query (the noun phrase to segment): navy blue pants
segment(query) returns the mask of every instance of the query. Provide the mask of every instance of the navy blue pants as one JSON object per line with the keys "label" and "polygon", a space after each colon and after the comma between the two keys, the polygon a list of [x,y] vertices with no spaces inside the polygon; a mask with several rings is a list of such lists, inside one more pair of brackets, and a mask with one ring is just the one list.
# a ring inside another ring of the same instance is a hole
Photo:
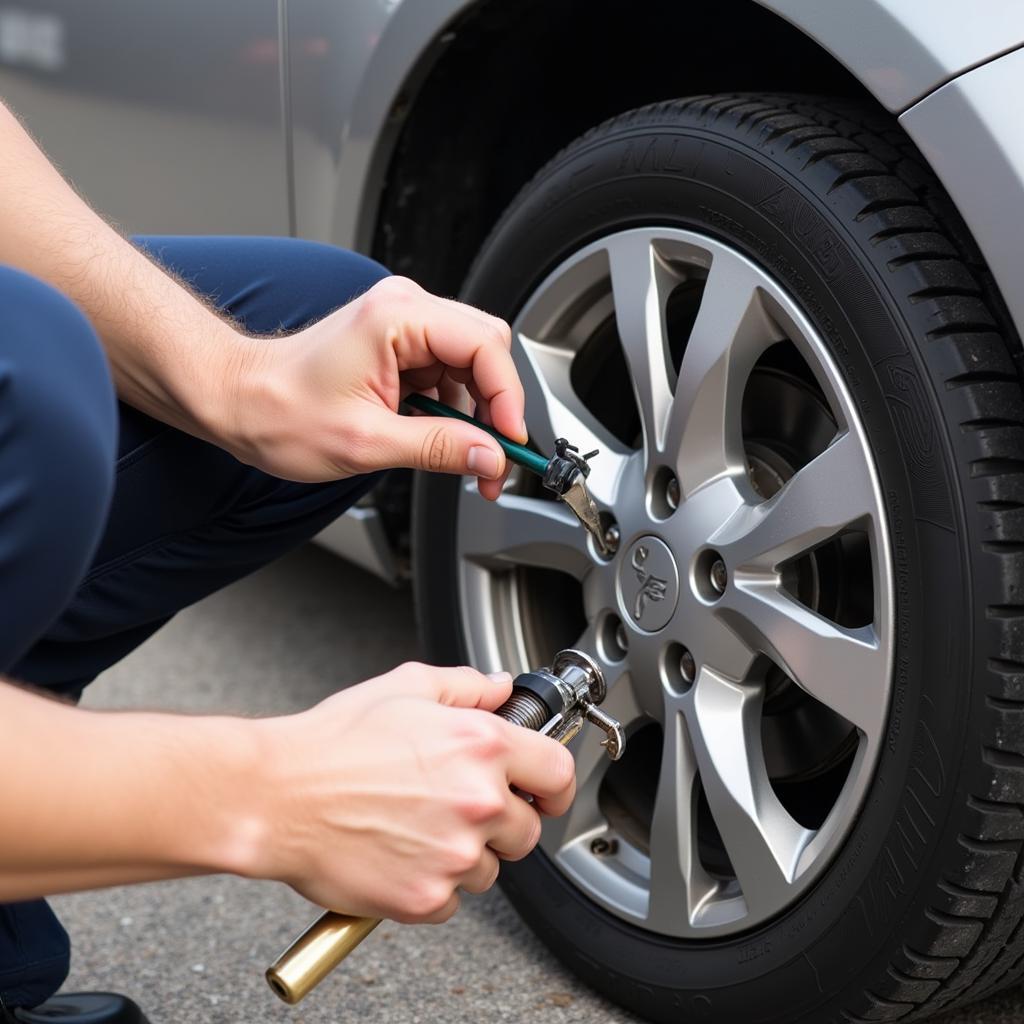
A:
{"label": "navy blue pants", "polygon": [[[40,281],[11,268],[0,268],[0,673],[75,699],[94,677],[133,650],[179,610],[260,567],[312,537],[365,492],[373,476],[317,485],[284,482],[243,464],[216,447],[182,433],[116,401],[106,361],[91,325],[70,301]],[[372,260],[328,246],[293,239],[148,237],[136,242],[254,333],[301,328],[361,293],[387,273]],[[8,1007],[37,1005],[59,989],[69,967],[69,938],[45,901],[0,905],[0,1001]]]}

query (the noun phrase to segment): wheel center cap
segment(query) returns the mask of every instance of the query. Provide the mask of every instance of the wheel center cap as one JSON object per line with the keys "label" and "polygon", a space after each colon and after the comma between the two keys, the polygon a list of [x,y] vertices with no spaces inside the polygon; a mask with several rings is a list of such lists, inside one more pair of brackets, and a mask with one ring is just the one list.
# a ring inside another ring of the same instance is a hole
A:
{"label": "wheel center cap", "polygon": [[619,601],[626,620],[636,628],[649,632],[656,632],[667,624],[675,611],[679,590],[678,570],[672,552],[663,541],[652,535],[645,535],[634,541],[625,552],[618,573],[617,586]]}

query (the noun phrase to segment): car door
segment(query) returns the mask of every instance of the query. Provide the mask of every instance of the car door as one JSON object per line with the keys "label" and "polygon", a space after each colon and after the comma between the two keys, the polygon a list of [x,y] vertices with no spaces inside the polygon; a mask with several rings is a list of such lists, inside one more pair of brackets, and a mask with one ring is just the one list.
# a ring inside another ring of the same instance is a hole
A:
{"label": "car door", "polygon": [[277,0],[176,0],[172,3],[140,3],[136,0],[39,0],[35,2],[0,3],[0,95],[18,113],[61,169],[96,207],[131,232],[284,234],[289,232],[287,174],[281,94]]}

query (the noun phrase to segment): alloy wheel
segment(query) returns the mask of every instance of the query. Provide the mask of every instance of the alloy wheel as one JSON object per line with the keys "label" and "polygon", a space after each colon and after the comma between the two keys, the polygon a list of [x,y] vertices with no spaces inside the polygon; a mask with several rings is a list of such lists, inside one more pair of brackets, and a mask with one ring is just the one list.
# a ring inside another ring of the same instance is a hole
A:
{"label": "alloy wheel", "polygon": [[606,708],[627,725],[630,740],[623,761],[609,764],[592,729],[574,740],[579,795],[567,816],[546,822],[541,848],[586,894],[620,918],[656,933],[686,938],[728,935],[764,922],[790,906],[831,861],[857,815],[883,742],[892,674],[892,569],[884,506],[871,455],[849,388],[816,330],[787,291],[743,254],[709,237],[678,229],[642,228],[612,234],[570,256],[539,285],[513,324],[516,362],[527,391],[527,420],[534,445],[548,453],[562,435],[585,450],[599,448],[589,482],[616,549],[603,558],[570,513],[524,477],[514,477],[497,503],[484,502],[469,481],[460,493],[457,540],[461,610],[470,657],[481,668],[519,671],[545,663],[559,646],[581,646],[600,661],[609,683]]}

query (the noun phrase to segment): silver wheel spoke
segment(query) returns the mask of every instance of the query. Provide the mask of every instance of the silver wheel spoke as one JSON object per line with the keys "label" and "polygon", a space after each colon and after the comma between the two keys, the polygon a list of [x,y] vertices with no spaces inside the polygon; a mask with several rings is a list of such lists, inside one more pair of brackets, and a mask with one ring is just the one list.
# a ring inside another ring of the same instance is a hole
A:
{"label": "silver wheel spoke", "polygon": [[562,436],[581,449],[582,454],[598,448],[600,456],[592,461],[588,486],[595,498],[605,505],[613,505],[619,479],[628,454],[622,445],[602,426],[577,397],[572,387],[569,376],[574,352],[567,346],[533,340],[520,333],[513,348],[513,355],[526,394],[526,417],[531,439],[542,453],[549,456],[554,452],[555,440]]}
{"label": "silver wheel spoke", "polygon": [[[559,503],[510,493],[491,505],[470,485],[460,489],[457,531],[459,610],[468,650],[478,665],[521,672],[541,665],[587,621],[576,644],[599,660],[609,683],[604,710],[627,726],[627,756],[615,765],[607,759],[600,730],[586,726],[570,745],[576,760],[577,797],[567,815],[544,821],[540,845],[566,880],[607,911],[648,932],[693,941],[736,935],[784,912],[815,881],[845,842],[870,784],[885,734],[893,668],[893,575],[886,503],[845,370],[797,301],[767,270],[716,238],[677,228],[641,227],[596,238],[561,261],[527,297],[513,323],[513,354],[526,394],[527,425],[536,450],[550,456],[557,437],[601,454],[592,461],[588,486],[619,536],[615,554],[602,558],[570,512]],[[816,811],[808,829],[788,813],[790,793]],[[832,764],[848,770],[839,791],[818,775]],[[776,795],[775,772],[802,774]],[[825,617],[834,605],[838,621],[871,624],[849,629]],[[572,579],[554,580],[532,569],[555,569]],[[680,362],[678,345],[691,323]]]}
{"label": "silver wheel spoke", "polygon": [[782,562],[813,549],[856,521],[872,514],[874,510],[872,480],[861,442],[849,432],[842,435],[797,473],[770,499],[758,505],[745,505],[709,539],[709,544],[723,555],[731,572],[752,568],[774,572]]}
{"label": "silver wheel spoke", "polygon": [[755,649],[763,651],[800,687],[862,731],[872,745],[879,739],[886,712],[886,658],[873,627],[846,628],[833,623],[797,602],[773,582],[737,580],[722,602],[719,615]]}
{"label": "silver wheel spoke", "polygon": [[697,768],[683,713],[673,706],[666,714],[661,768],[650,831],[650,892],[647,919],[648,926],[660,930],[673,931],[682,916],[692,925],[702,904],[716,889],[716,884],[701,865],[698,855],[694,823]]}
{"label": "silver wheel spoke", "polygon": [[757,655],[746,637],[739,631],[734,628],[725,616],[717,617],[711,616],[703,623],[700,636],[694,639],[693,650],[701,665],[706,665],[719,675],[732,679],[745,679],[749,673]]}
{"label": "silver wheel spoke", "polygon": [[669,292],[679,280],[660,259],[647,232],[635,231],[615,236],[608,246],[608,254],[617,327],[630,373],[641,418],[645,450],[649,461],[664,449],[666,425],[673,400],[675,373],[671,365],[666,333],[665,307]]}
{"label": "silver wheel spoke", "polygon": [[725,256],[716,255],[709,271],[700,306],[684,352],[666,439],[666,450],[676,453],[677,474],[685,496],[721,476],[743,472],[746,458],[741,430],[741,407],[744,388],[750,372],[759,355],[780,336],[778,329],[768,318],[761,303],[760,272],[737,255]]}
{"label": "silver wheel spoke", "polygon": [[458,542],[463,557],[478,563],[493,566],[525,565],[557,569],[580,580],[594,564],[586,545],[586,533],[571,511],[559,502],[504,493],[493,503],[480,496],[475,482],[466,482],[460,509]]}
{"label": "silver wheel spoke", "polygon": [[762,696],[756,688],[733,683],[704,668],[695,683],[693,706],[693,742],[704,791],[750,913],[785,905],[797,873],[800,854],[814,834],[799,825],[782,806],[770,784],[762,753],[760,716]]}
{"label": "silver wheel spoke", "polygon": [[[577,793],[569,812],[559,818],[545,818],[542,828],[542,847],[552,854],[586,836],[596,828],[603,828],[606,819],[604,813],[598,806],[598,793],[604,774],[610,763],[605,749],[602,745],[603,733],[598,729],[587,726],[568,745],[575,759]],[[622,666],[600,660],[610,690],[601,708],[627,726],[642,717],[629,677],[622,670]],[[582,639],[578,646],[593,653],[595,648]]]}

